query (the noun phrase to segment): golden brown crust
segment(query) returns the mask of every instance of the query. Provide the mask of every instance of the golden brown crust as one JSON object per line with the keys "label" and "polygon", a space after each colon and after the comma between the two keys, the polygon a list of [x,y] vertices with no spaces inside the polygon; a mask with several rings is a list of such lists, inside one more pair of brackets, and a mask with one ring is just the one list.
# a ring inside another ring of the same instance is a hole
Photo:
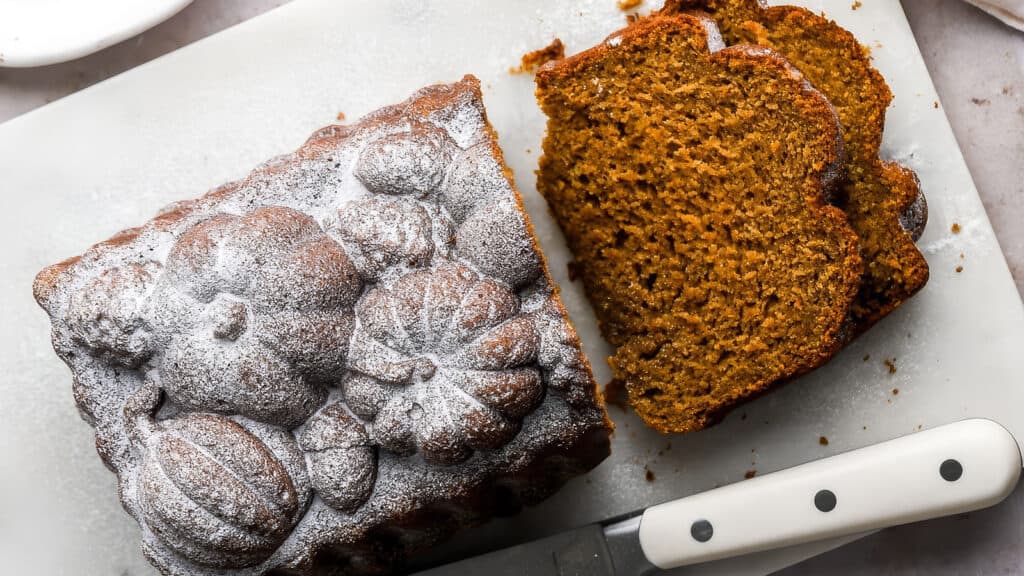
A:
{"label": "golden brown crust", "polygon": [[[826,99],[804,82],[802,75],[775,53],[754,46],[738,46],[708,53],[708,21],[691,15],[664,15],[644,19],[583,53],[543,67],[537,75],[538,97],[549,120],[537,186],[548,200],[583,271],[584,284],[605,336],[618,349],[610,361],[616,378],[625,381],[631,404],[648,425],[662,432],[685,432],[707,427],[739,403],[826,362],[845,341],[844,322],[861,277],[858,242],[842,211],[825,203],[825,193],[838,172],[842,141],[836,116]],[[750,264],[777,249],[788,254],[787,240],[772,241],[772,225],[748,234],[764,218],[738,219],[714,211],[731,204],[737,212],[756,214],[774,201],[800,217],[777,223],[813,246],[808,267],[793,262],[790,271]],[[786,142],[766,133],[758,142],[737,134],[729,124],[742,118],[742,122],[788,121]],[[677,65],[677,48],[707,61],[674,80],[664,70]],[[786,148],[795,160],[755,160],[742,154]],[[742,201],[741,181],[752,190],[772,190],[769,200]],[[762,327],[774,322],[805,326],[787,336]],[[776,298],[807,313],[765,309],[764,301]],[[732,281],[715,263],[747,271]],[[701,245],[724,255],[701,264]],[[718,132],[690,134],[691,126],[721,126]],[[790,272],[814,286],[809,290],[791,285]],[[676,94],[720,94],[725,103],[699,96],[677,98]],[[674,162],[668,158],[680,151],[700,160]],[[681,175],[694,178],[689,189],[672,180]],[[706,232],[687,233],[690,222],[709,227]],[[665,209],[647,212],[646,203],[667,202]],[[753,173],[768,173],[772,183],[750,179]],[[667,141],[686,141],[687,147],[659,147]],[[688,212],[686,207],[704,206],[708,212]],[[765,298],[748,298],[744,291],[760,292]],[[720,226],[733,232],[715,237]],[[754,280],[758,273],[776,279]],[[743,253],[732,248],[750,243]],[[726,140],[741,147],[727,149]]]}
{"label": "golden brown crust", "polygon": [[806,9],[792,6],[763,7],[757,0],[668,0],[661,13],[668,14],[697,9],[709,12],[719,24],[726,43],[753,43],[777,50],[803,72],[811,83],[828,97],[839,113],[850,158],[846,177],[842,185],[842,205],[861,241],[865,270],[858,295],[850,316],[850,339],[862,333],[921,289],[928,280],[928,264],[914,244],[914,237],[920,234],[927,217],[926,204],[913,171],[894,163],[882,162],[878,158],[887,107],[893,96],[880,73],[871,66],[869,54],[851,33],[829,20]]}

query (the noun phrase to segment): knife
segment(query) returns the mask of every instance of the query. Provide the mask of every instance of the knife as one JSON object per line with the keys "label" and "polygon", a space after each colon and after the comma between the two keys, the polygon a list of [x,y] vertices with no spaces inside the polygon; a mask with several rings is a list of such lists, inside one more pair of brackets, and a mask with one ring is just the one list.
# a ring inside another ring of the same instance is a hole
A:
{"label": "knife", "polygon": [[649,576],[669,569],[857,534],[890,526],[966,512],[994,505],[1011,493],[1021,474],[1021,453],[1013,436],[997,422],[976,418],[948,424],[647,508],[627,517],[588,526],[417,573],[421,576],[450,576],[476,574],[491,576]]}

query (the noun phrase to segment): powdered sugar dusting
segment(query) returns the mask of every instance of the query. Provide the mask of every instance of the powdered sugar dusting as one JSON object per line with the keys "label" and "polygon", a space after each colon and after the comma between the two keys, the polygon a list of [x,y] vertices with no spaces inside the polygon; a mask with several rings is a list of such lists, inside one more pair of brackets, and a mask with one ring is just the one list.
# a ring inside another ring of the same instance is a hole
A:
{"label": "powdered sugar dusting", "polygon": [[706,32],[707,46],[709,52],[713,53],[723,49],[727,46],[715,21],[708,17],[700,16],[699,19]]}
{"label": "powdered sugar dusting", "polygon": [[501,477],[524,502],[544,497],[570,476],[593,466],[607,453],[607,425],[587,363],[545,271],[524,213],[496,155],[475,78],[457,84],[426,87],[405,103],[374,112],[356,126],[323,128],[297,151],[264,163],[246,178],[163,210],[158,217],[39,274],[35,296],[53,318],[55,348],[75,374],[75,398],[96,430],[99,453],[119,475],[124,506],[142,524],[144,553],[166,574],[261,574],[279,566],[315,575],[317,550],[327,545],[350,560],[355,574],[381,568],[405,547],[422,546],[446,535],[426,527],[402,528],[400,542],[370,536],[402,519],[443,508],[456,526],[490,513],[472,505]]}

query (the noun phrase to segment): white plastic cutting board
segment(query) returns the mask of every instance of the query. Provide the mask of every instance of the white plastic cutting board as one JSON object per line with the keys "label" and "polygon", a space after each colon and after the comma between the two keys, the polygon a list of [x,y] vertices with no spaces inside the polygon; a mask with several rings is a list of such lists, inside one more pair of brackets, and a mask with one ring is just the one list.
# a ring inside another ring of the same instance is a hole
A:
{"label": "white plastic cutting board", "polygon": [[[161,206],[238,177],[263,160],[299,146],[308,134],[343,111],[349,119],[403,98],[423,84],[455,80],[469,71],[482,79],[487,106],[566,301],[602,382],[608,379],[604,348],[578,284],[566,281],[567,250],[533,185],[544,119],[534,103],[532,77],[507,73],[521,54],[560,36],[572,53],[592,45],[625,23],[613,0],[482,2],[398,0],[355,1],[299,0],[0,126],[0,278],[0,559],[23,569],[11,573],[138,576],[152,573],[138,550],[138,528],[119,507],[113,475],[103,468],[93,449],[91,429],[78,418],[71,396],[69,372],[50,350],[47,318],[31,299],[31,278],[41,268],[152,216]],[[686,436],[660,436],[614,407],[610,411],[618,426],[611,458],[588,476],[573,481],[544,505],[462,536],[448,549],[468,550],[525,540],[742,479],[748,469],[764,473],[969,416],[988,416],[1024,438],[1024,422],[1014,418],[1024,404],[1024,310],[912,37],[898,0],[868,0],[856,11],[847,0],[803,2],[839,21],[869,46],[896,96],[888,121],[884,154],[917,169],[931,206],[930,224],[920,243],[932,267],[932,280],[917,297],[842,353],[828,366],[738,410],[716,428]],[[791,556],[761,567],[761,573],[795,559]],[[893,375],[882,360],[895,358]]]}

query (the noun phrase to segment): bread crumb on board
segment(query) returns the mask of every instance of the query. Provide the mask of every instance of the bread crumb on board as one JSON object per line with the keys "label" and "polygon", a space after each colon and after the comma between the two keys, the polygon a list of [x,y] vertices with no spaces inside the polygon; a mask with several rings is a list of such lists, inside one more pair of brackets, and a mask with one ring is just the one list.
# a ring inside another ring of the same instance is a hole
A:
{"label": "bread crumb on board", "polygon": [[963,267],[962,265],[958,265],[955,269],[955,272],[960,273],[963,271]]}
{"label": "bread crumb on board", "polygon": [[961,231],[961,227],[959,223],[955,222],[951,225],[950,231],[954,234],[959,234]]}
{"label": "bread crumb on board", "polygon": [[753,470],[748,470],[744,473],[744,477],[745,479],[749,479],[754,478],[757,472],[756,470],[752,469]]}
{"label": "bread crumb on board", "polygon": [[896,359],[894,356],[892,359],[887,359],[889,358],[883,360],[883,364],[887,367],[889,374],[894,374],[898,371],[895,363]]}
{"label": "bread crumb on board", "polygon": [[820,445],[825,446],[829,445],[829,440],[824,436],[820,436],[818,441]]}
{"label": "bread crumb on board", "polygon": [[336,120],[340,121],[344,121],[346,120],[346,116],[344,112],[339,111],[336,116]]}
{"label": "bread crumb on board", "polygon": [[627,410],[628,405],[627,401],[628,397],[624,382],[620,380],[613,379],[604,386],[602,393],[606,404],[616,406],[624,412]]}
{"label": "bread crumb on board", "polygon": [[897,388],[893,388],[892,393],[894,395],[898,395],[899,393],[899,389]]}
{"label": "bread crumb on board", "polygon": [[551,43],[543,48],[529,52],[521,57],[521,61],[519,67],[511,67],[509,70],[512,74],[532,72],[544,64],[550,61],[563,59],[565,56],[565,50],[564,45],[560,39],[556,37]]}
{"label": "bread crumb on board", "polygon": [[579,278],[580,274],[580,269],[579,264],[574,260],[570,260],[572,261],[567,262],[567,273],[569,281],[573,282]]}
{"label": "bread crumb on board", "polygon": [[616,0],[616,4],[620,10],[624,11],[633,9],[639,6],[643,3],[643,0]]}
{"label": "bread crumb on board", "polygon": [[862,1],[857,0],[852,4],[851,9],[855,11],[855,10],[859,9],[862,5]]}

